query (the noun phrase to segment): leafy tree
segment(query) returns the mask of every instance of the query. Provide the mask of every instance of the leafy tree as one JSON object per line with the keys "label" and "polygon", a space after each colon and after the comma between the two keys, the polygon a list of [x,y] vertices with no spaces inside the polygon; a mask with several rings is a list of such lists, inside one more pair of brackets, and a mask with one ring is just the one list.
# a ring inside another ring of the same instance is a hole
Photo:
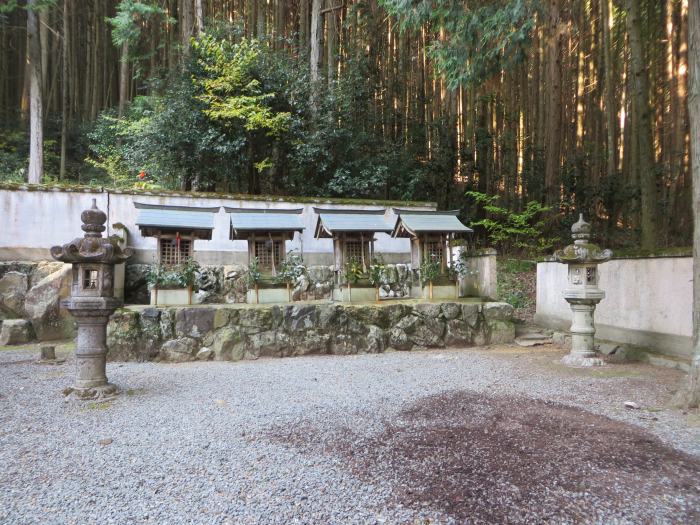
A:
{"label": "leafy tree", "polygon": [[192,79],[198,91],[197,99],[204,104],[203,113],[213,121],[221,125],[228,134],[243,136],[248,152],[248,160],[251,165],[249,191],[259,194],[260,188],[258,173],[274,167],[273,155],[274,143],[288,131],[292,123],[292,115],[285,100],[280,94],[266,85],[260,75],[260,67],[264,62],[261,58],[267,51],[257,40],[242,39],[238,44],[208,36],[204,37],[192,45],[200,74]]}
{"label": "leafy tree", "polygon": [[529,202],[522,211],[514,211],[498,205],[499,195],[488,195],[475,191],[470,191],[466,194],[474,199],[475,203],[483,208],[487,213],[487,217],[471,223],[472,227],[484,227],[491,241],[503,253],[523,252],[528,255],[550,251],[553,245],[558,239],[545,237],[546,222],[551,219],[548,212],[552,209],[535,201]]}
{"label": "leafy tree", "polygon": [[[139,40],[143,26],[141,22],[155,16],[165,17],[167,12],[155,2],[146,2],[135,0],[121,0],[117,6],[116,15],[111,18],[107,18],[107,22],[112,26],[112,40],[115,46],[121,46],[126,42],[133,44]],[[171,19],[166,19],[166,21],[175,22]]]}
{"label": "leafy tree", "polygon": [[499,71],[505,70],[525,58],[525,52],[531,40],[531,34],[536,24],[539,2],[523,0],[418,0],[379,0],[388,12],[397,17],[401,28],[405,30],[417,30],[429,22],[443,30],[446,37],[432,40],[429,51],[438,70],[446,76],[450,88],[462,85],[481,83]]}

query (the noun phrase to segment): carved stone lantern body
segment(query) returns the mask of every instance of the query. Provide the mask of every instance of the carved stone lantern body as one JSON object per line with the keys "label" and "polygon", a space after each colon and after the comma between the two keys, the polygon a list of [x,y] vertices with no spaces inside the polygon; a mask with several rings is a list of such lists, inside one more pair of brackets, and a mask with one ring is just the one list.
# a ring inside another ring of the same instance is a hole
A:
{"label": "carved stone lantern body", "polygon": [[563,359],[565,364],[577,366],[594,366],[604,364],[596,355],[594,341],[595,330],[594,321],[594,314],[596,306],[605,296],[605,292],[598,287],[599,279],[598,265],[609,260],[612,255],[611,250],[603,250],[590,242],[591,226],[583,220],[584,216],[580,215],[578,222],[572,226],[572,236],[574,243],[555,253],[555,259],[568,265],[568,285],[563,294],[565,299],[570,305],[572,312],[572,322],[570,330],[572,339],[572,352]]}
{"label": "carved stone lantern body", "polygon": [[102,237],[107,218],[106,214],[97,208],[95,198],[91,208],[81,213],[85,235],[62,246],[51,247],[51,256],[58,260],[73,263],[71,297],[61,303],[75,318],[78,328],[76,344],[76,375],[74,385],[65,392],[81,399],[95,399],[109,397],[117,393],[117,387],[108,383],[106,373],[106,326],[110,315],[121,305],[121,301],[114,297],[114,284],[115,264],[123,262],[133,253],[131,249],[121,249],[117,240]]}

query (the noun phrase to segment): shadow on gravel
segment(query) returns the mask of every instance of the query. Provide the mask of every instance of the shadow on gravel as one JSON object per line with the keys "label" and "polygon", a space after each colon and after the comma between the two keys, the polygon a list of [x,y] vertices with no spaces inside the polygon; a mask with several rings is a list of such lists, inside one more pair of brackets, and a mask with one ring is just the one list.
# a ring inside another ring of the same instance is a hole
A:
{"label": "shadow on gravel", "polygon": [[384,431],[368,437],[359,435],[349,428],[315,427],[279,428],[273,434],[274,440],[310,453],[334,454],[341,457],[355,475],[368,481],[390,483],[396,502],[415,509],[431,508],[463,523],[527,523],[560,522],[595,523],[617,521],[644,523],[700,523],[700,461],[689,455],[676,451],[641,429],[578,409],[558,404],[513,397],[495,397],[466,392],[454,392],[426,398],[403,411],[393,421],[383,421]]}

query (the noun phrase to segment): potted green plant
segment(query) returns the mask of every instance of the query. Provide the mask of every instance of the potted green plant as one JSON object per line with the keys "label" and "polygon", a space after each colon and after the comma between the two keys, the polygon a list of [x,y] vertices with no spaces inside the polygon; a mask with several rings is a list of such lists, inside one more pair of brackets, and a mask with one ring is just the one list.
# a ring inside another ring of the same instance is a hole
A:
{"label": "potted green plant", "polygon": [[352,257],[345,265],[345,277],[347,285],[347,301],[352,302],[352,284],[357,284],[360,280],[364,278],[365,274],[362,264],[356,257]]}
{"label": "potted green plant", "polygon": [[463,251],[452,263],[448,269],[448,274],[455,282],[456,292],[456,296],[459,297],[459,283],[460,279],[465,277],[472,273],[471,269],[465,257],[465,252]]}
{"label": "potted green plant", "polygon": [[256,301],[256,304],[259,304],[259,285],[262,279],[262,275],[260,271],[258,258],[253,256],[250,260],[248,267],[248,271],[246,276],[247,282],[249,288],[254,288]]}
{"label": "potted green plant", "polygon": [[165,305],[188,304],[192,304],[192,295],[193,289],[200,266],[198,262],[192,259],[189,259],[181,264],[173,266],[156,265],[150,268],[146,276],[146,280],[149,286],[151,293],[151,304],[156,305],[160,304]]}
{"label": "potted green plant", "polygon": [[440,262],[434,254],[429,257],[426,257],[420,267],[420,278],[423,286],[428,285],[429,300],[433,300],[433,283],[439,276],[441,267]]}
{"label": "potted green plant", "polygon": [[385,273],[386,266],[381,258],[382,257],[374,257],[368,271],[368,278],[369,282],[375,289],[375,301],[378,302],[380,301],[379,290],[383,280]]}
{"label": "potted green plant", "polygon": [[307,274],[307,269],[300,254],[289,252],[284,260],[281,264],[276,276],[273,278],[273,282],[286,284],[289,303],[293,301],[292,292],[292,285],[302,276]]}

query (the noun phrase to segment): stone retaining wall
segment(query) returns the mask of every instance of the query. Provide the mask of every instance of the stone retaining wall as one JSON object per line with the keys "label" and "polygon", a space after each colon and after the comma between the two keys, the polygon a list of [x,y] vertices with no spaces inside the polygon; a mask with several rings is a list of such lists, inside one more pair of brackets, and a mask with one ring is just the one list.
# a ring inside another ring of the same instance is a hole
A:
{"label": "stone retaining wall", "polygon": [[196,359],[237,360],[263,357],[282,357],[309,354],[349,354],[382,352],[389,349],[402,350],[467,346],[510,342],[514,339],[513,308],[505,303],[453,302],[422,302],[406,300],[377,304],[344,304],[323,302],[283,305],[234,305],[148,308],[132,307],[118,310],[108,324],[108,358],[112,360],[139,360],[190,361]]}

